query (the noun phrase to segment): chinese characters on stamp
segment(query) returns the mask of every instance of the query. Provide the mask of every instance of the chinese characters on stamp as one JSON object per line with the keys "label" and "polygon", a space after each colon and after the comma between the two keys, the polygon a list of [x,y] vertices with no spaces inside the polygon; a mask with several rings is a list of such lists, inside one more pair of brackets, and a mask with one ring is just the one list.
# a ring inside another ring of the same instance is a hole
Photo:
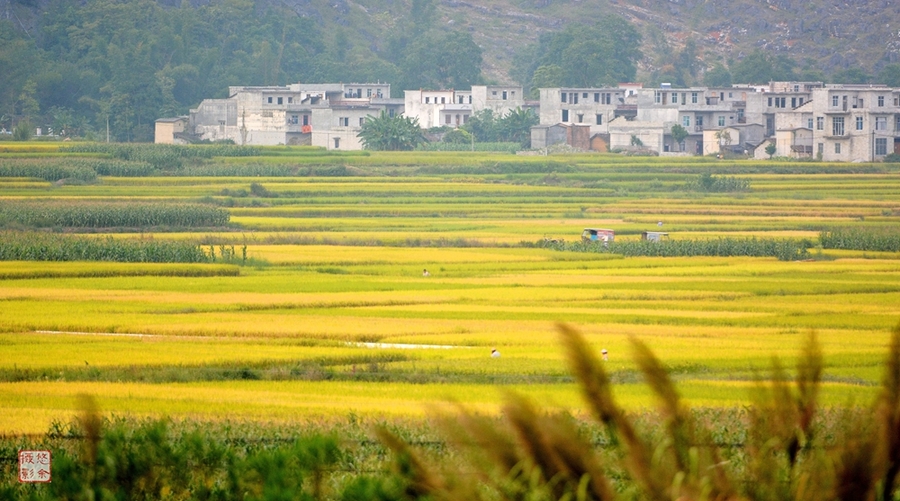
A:
{"label": "chinese characters on stamp", "polygon": [[19,450],[19,481],[33,483],[46,483],[51,481],[51,452],[48,450]]}

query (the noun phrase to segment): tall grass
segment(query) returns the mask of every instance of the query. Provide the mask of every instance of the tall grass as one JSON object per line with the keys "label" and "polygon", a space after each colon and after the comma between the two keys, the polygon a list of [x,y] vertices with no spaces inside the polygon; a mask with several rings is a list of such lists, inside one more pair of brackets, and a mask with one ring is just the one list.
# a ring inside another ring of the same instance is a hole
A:
{"label": "tall grass", "polygon": [[116,143],[112,144],[98,143],[78,143],[70,146],[64,146],[59,149],[63,152],[80,153],[94,153],[108,155],[115,159],[147,163],[158,169],[177,169],[182,167],[185,161],[199,159],[209,159],[215,157],[259,156],[262,149],[255,147],[218,144],[214,145],[192,145],[132,144]]}
{"label": "tall grass", "polygon": [[896,228],[835,228],[819,233],[819,239],[823,248],[832,249],[842,249],[871,251],[900,252],[900,229]]}
{"label": "tall grass", "polygon": [[227,210],[207,205],[183,203],[127,203],[91,202],[26,202],[0,201],[0,225],[18,225],[33,228],[110,228],[119,227],[144,228],[165,226],[174,227],[219,227],[227,225],[230,215]]}
{"label": "tall grass", "polygon": [[[216,257],[207,253],[198,245],[186,242],[151,240],[140,240],[104,238],[87,238],[45,233],[4,231],[0,233],[0,260],[7,261],[99,261],[177,263],[202,263],[215,261]],[[229,256],[231,261],[236,260],[232,252]]]}
{"label": "tall grass", "polygon": [[796,240],[786,239],[738,238],[726,237],[713,239],[683,239],[659,242],[641,241],[615,241],[606,245],[594,242],[587,243],[581,242],[568,243],[564,241],[552,240],[538,241],[535,245],[562,251],[619,254],[628,257],[644,256],[655,257],[675,257],[708,256],[728,257],[735,256],[758,257],[775,257],[783,262],[810,258],[806,243]]}
{"label": "tall grass", "polygon": [[[822,356],[815,334],[811,333],[794,373],[794,384],[776,362],[770,383],[761,384],[757,404],[749,410],[745,433],[737,452],[715,442],[722,424],[701,419],[685,407],[663,363],[640,341],[632,340],[636,364],[659,401],[655,432],[639,430],[638,421],[617,405],[604,365],[581,334],[566,325],[559,326],[571,368],[598,423],[605,429],[606,450],[598,450],[568,415],[543,413],[533,404],[516,395],[509,395],[502,422],[465,411],[443,417],[442,423],[449,441],[469,466],[443,463],[430,464],[413,448],[384,428],[379,436],[396,454],[397,473],[414,499],[564,499],[597,500],[641,499],[682,501],[719,499],[748,500],[865,499],[896,500],[896,484],[900,463],[900,324],[894,329],[880,398],[869,411],[848,412],[825,434],[817,400],[823,368]],[[474,476],[460,477],[462,469],[479,472]]]}

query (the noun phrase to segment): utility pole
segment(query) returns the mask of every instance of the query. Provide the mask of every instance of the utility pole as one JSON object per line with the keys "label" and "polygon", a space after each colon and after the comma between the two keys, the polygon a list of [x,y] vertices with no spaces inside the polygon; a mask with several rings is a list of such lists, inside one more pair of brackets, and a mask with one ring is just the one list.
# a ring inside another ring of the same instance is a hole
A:
{"label": "utility pole", "polygon": [[106,142],[109,143],[110,141],[109,121],[109,117],[107,114],[106,123]]}

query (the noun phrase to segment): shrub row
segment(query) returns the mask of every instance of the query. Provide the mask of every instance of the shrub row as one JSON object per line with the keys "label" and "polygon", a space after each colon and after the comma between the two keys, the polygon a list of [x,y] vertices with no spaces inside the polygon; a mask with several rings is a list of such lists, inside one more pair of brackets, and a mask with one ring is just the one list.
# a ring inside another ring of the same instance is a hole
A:
{"label": "shrub row", "polygon": [[51,182],[55,182],[67,179],[87,183],[94,182],[97,177],[97,172],[89,166],[68,160],[46,159],[5,159],[0,161],[0,177],[35,178]]}
{"label": "shrub row", "polygon": [[823,248],[871,251],[900,252],[900,229],[850,228],[838,228],[823,232],[818,235]]}
{"label": "shrub row", "polygon": [[231,217],[227,210],[213,206],[198,204],[173,204],[151,203],[132,204],[99,202],[0,202],[0,224],[8,225],[12,223],[26,227],[37,228],[63,227],[68,228],[104,228],[121,227],[142,228],[163,226],[182,227],[204,227],[225,226]]}
{"label": "shrub row", "polygon": [[124,239],[75,237],[55,234],[30,232],[7,232],[0,233],[0,261],[98,261],[176,263],[198,263],[213,262],[215,258],[206,253],[200,246],[186,242],[148,240],[128,240]]}
{"label": "shrub row", "polygon": [[703,240],[674,240],[661,242],[633,241],[613,242],[609,244],[576,242],[570,243],[563,241],[545,240],[538,242],[538,246],[566,251],[605,253],[615,254],[631,257],[639,256],[656,257],[677,257],[706,256],[729,257],[736,256],[759,257],[775,257],[783,262],[810,258],[806,243],[789,239],[725,238]]}
{"label": "shrub row", "polygon": [[94,153],[108,155],[115,159],[143,162],[148,163],[159,169],[177,169],[182,167],[185,160],[194,159],[207,159],[215,157],[259,156],[261,149],[254,147],[240,146],[223,144],[203,145],[172,145],[150,144],[112,143],[78,143],[70,146],[61,147],[59,151],[75,153]]}

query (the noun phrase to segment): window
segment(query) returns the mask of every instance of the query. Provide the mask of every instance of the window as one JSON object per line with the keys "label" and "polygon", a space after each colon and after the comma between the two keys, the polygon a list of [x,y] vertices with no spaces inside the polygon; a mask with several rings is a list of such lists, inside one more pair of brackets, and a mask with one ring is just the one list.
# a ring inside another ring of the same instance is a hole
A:
{"label": "window", "polygon": [[796,101],[796,97],[792,97],[791,100],[791,108],[795,108],[797,106]]}
{"label": "window", "polygon": [[662,93],[659,91],[655,91],[655,103],[657,104],[661,103],[662,99]]}
{"label": "window", "polygon": [[430,97],[425,97],[425,102],[426,104],[430,104]]}
{"label": "window", "polygon": [[884,103],[885,101],[884,96],[878,96],[877,99],[877,106],[880,107],[884,107]]}
{"label": "window", "polygon": [[450,114],[446,114],[445,117],[445,124],[451,124],[451,116]]}
{"label": "window", "polygon": [[673,92],[672,95],[672,104],[678,104],[678,94]]}
{"label": "window", "polygon": [[834,151],[836,154],[840,154],[841,152],[841,143],[835,143],[834,146]]}
{"label": "window", "polygon": [[277,99],[277,103],[278,105],[282,105],[283,103],[283,97],[278,97]]}
{"label": "window", "polygon": [[690,116],[688,115],[684,116],[683,115],[682,124],[685,127],[690,127],[690,121],[691,123]]}
{"label": "window", "polygon": [[811,118],[810,117],[807,121],[807,128],[812,129],[813,129],[813,119]]}
{"label": "window", "polygon": [[887,117],[876,117],[875,120],[875,130],[878,131],[883,131],[887,130]]}
{"label": "window", "polygon": [[334,145],[334,149],[339,149],[340,145],[340,139],[339,137],[335,137],[334,139],[333,137]]}
{"label": "window", "polygon": [[719,127],[723,127],[725,124],[725,117],[723,116],[718,116],[718,125]]}
{"label": "window", "polygon": [[446,99],[445,97],[441,97],[441,104],[446,104]]}
{"label": "window", "polygon": [[570,95],[572,98],[572,104],[578,104],[578,100],[579,96],[578,93],[571,93]]}
{"label": "window", "polygon": [[824,130],[824,117],[816,117],[816,129],[819,130]]}
{"label": "window", "polygon": [[566,103],[567,101],[567,96],[565,92],[562,92],[561,95],[561,101],[562,103]]}
{"label": "window", "polygon": [[691,97],[691,103],[693,104],[697,104],[698,102],[698,92],[692,92]]}
{"label": "window", "polygon": [[839,98],[837,95],[833,95],[835,96],[832,96],[832,107],[838,107],[839,105]]}
{"label": "window", "polygon": [[310,125],[309,120],[309,115],[303,115],[302,121],[302,125],[306,126]]}
{"label": "window", "polygon": [[887,138],[875,138],[875,155],[887,155]]}
{"label": "window", "polygon": [[292,115],[288,122],[290,124],[294,125],[298,124],[299,120],[299,119],[298,115]]}
{"label": "window", "polygon": [[804,103],[804,99],[805,98],[802,97],[798,98],[798,102],[800,106],[801,105]]}
{"label": "window", "polygon": [[364,125],[365,119],[364,117],[360,117],[359,120],[359,126],[362,127]]}
{"label": "window", "polygon": [[273,100],[272,96],[267,98],[267,103],[270,104],[272,104]]}
{"label": "window", "polygon": [[773,105],[773,99],[772,97],[768,97],[768,107],[772,107]]}
{"label": "window", "polygon": [[391,118],[395,117],[395,110],[392,108],[388,110],[388,114]]}
{"label": "window", "polygon": [[468,104],[472,104],[472,97],[470,94],[468,97]]}
{"label": "window", "polygon": [[291,103],[293,103],[293,97],[288,97],[288,101],[289,105]]}
{"label": "window", "polygon": [[582,96],[583,99],[587,99],[588,97],[588,93],[586,92],[584,92]]}
{"label": "window", "polygon": [[899,114],[896,118],[895,129],[895,133],[898,132],[900,132],[900,116]]}
{"label": "window", "polygon": [[595,103],[599,103],[600,101],[600,93],[594,93],[594,101]]}
{"label": "window", "polygon": [[339,126],[343,126],[345,127],[349,126],[349,117],[339,117]]}
{"label": "window", "polygon": [[372,89],[370,88],[368,89],[367,90],[367,97],[372,97]]}
{"label": "window", "polygon": [[502,94],[502,99],[505,100],[506,100],[508,96],[507,91],[503,91]]}
{"label": "window", "polygon": [[562,112],[562,116],[561,121],[564,122],[568,122],[569,118],[569,111],[565,109],[563,109]]}
{"label": "window", "polygon": [[597,114],[596,117],[596,125],[602,125],[603,123],[603,114]]}
{"label": "window", "polygon": [[824,143],[818,143],[817,147],[817,151],[818,155],[822,155],[824,151]]}
{"label": "window", "polygon": [[703,126],[703,116],[697,116],[695,120],[696,124],[696,125],[698,128],[702,128]]}
{"label": "window", "polygon": [[579,123],[583,123],[583,114],[578,114],[577,117],[577,122]]}
{"label": "window", "polygon": [[862,116],[857,116],[855,122],[856,120],[856,130],[863,130],[863,123],[864,121]]}
{"label": "window", "polygon": [[844,135],[844,117],[833,117],[833,126],[832,135],[836,136],[840,136]]}

